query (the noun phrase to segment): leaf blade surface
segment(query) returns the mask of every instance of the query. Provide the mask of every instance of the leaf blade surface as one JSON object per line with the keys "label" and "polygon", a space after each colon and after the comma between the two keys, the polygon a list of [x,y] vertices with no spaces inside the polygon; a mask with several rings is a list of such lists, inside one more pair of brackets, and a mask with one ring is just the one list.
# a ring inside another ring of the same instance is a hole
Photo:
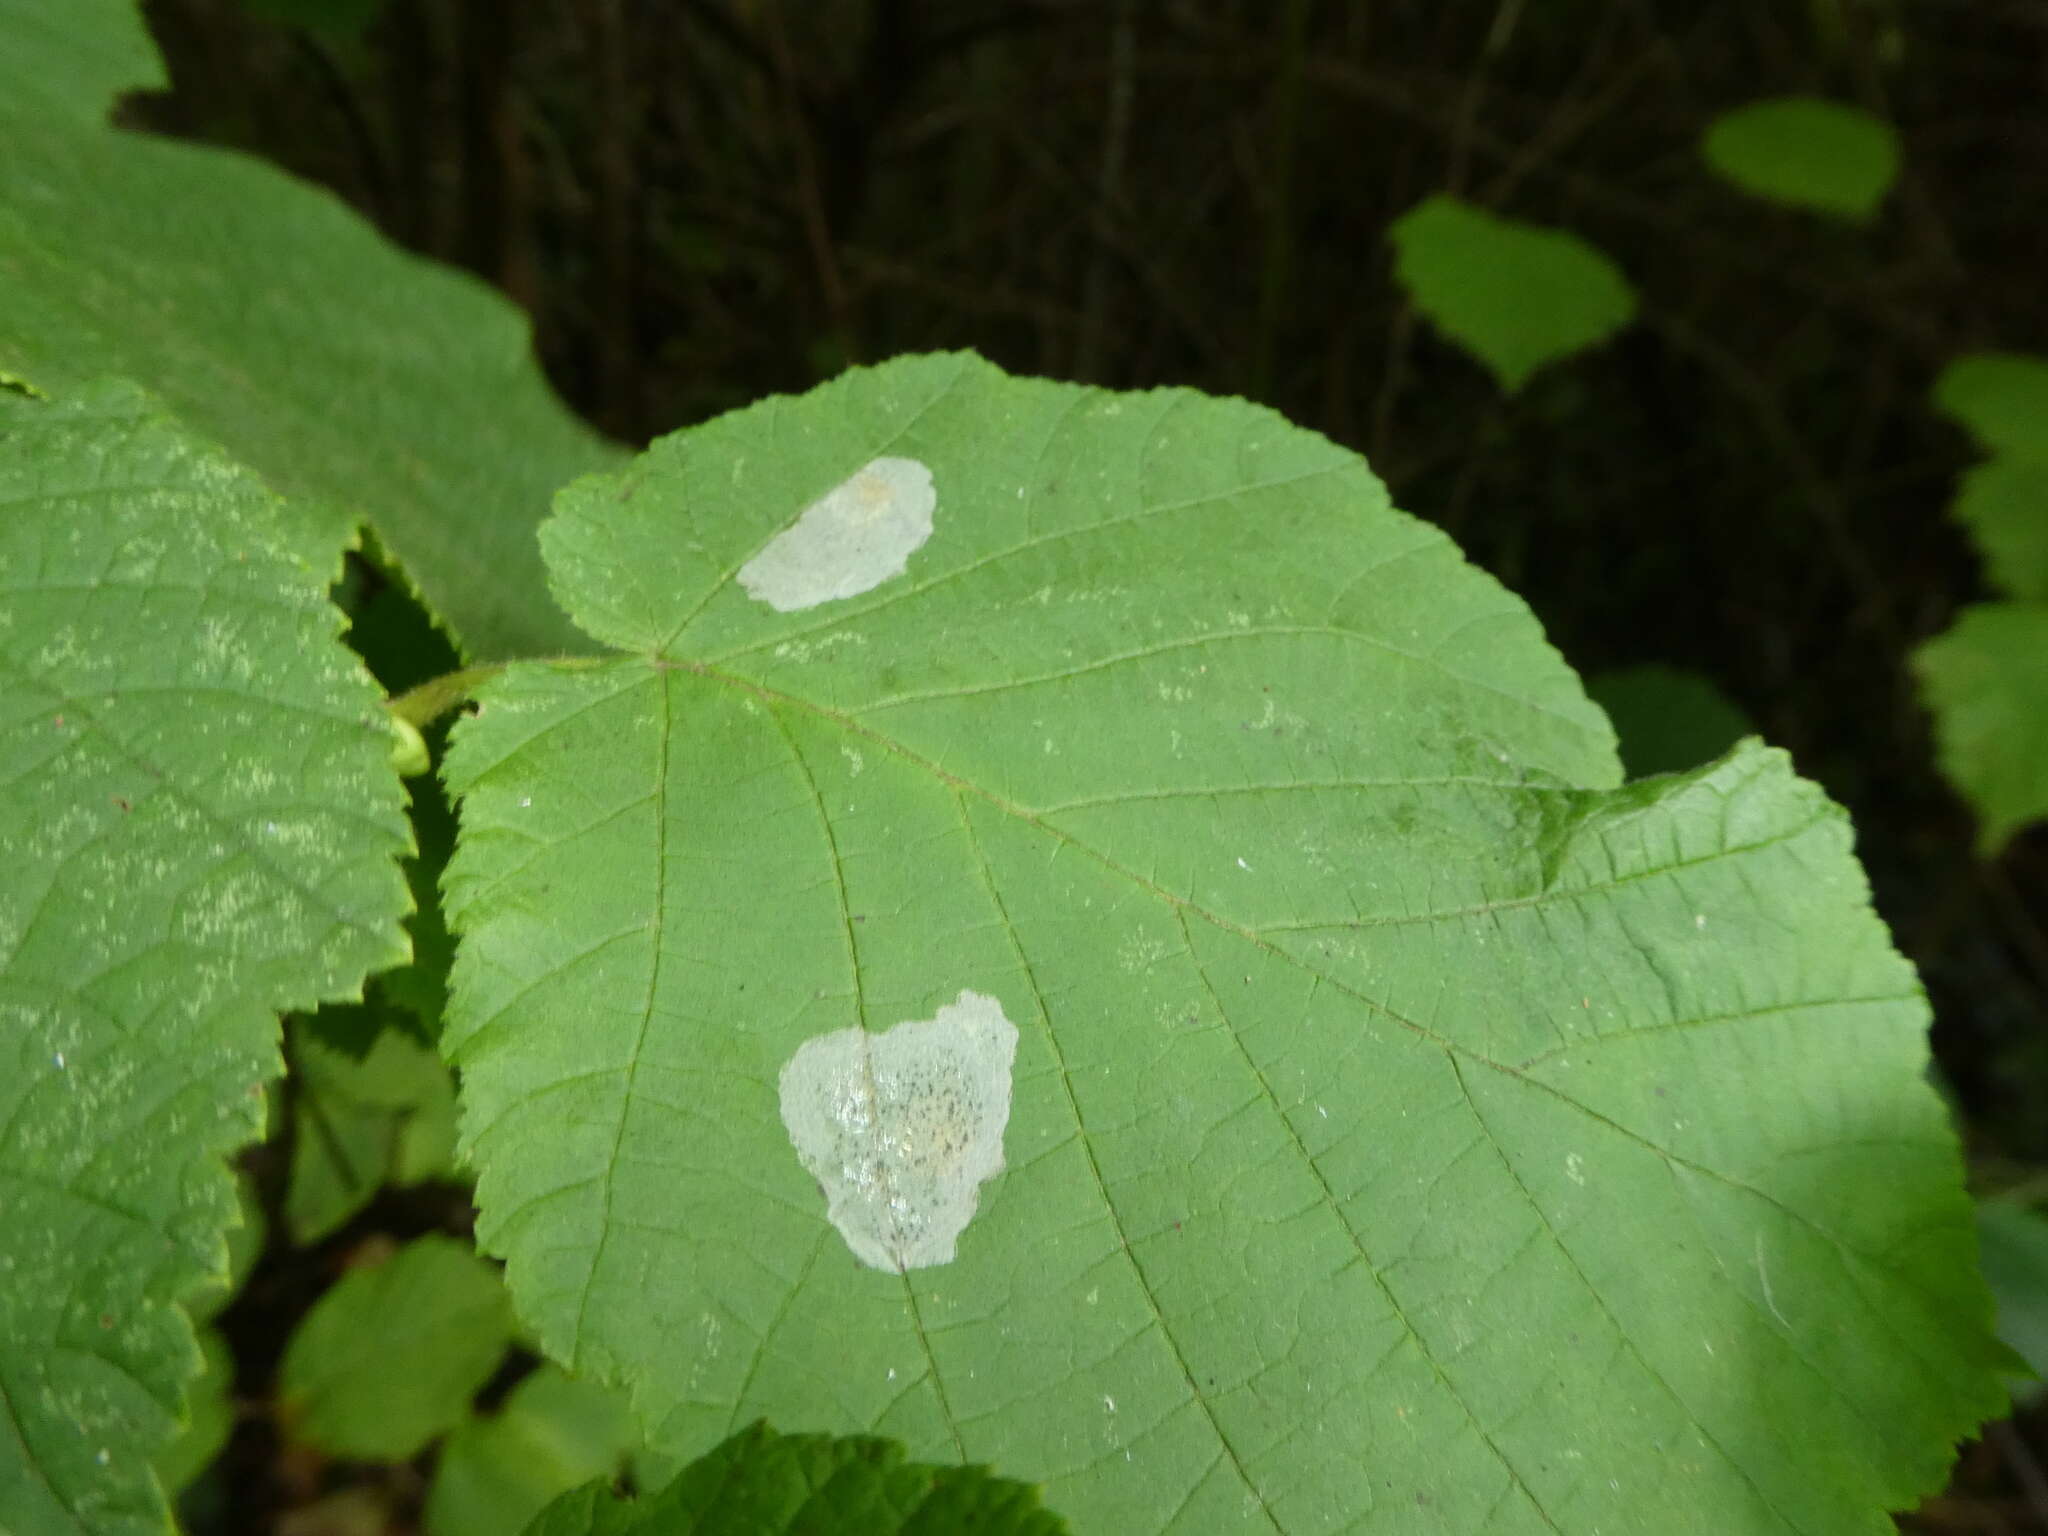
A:
{"label": "leaf blade surface", "polygon": [[221,1157],[258,1133],[263,1081],[278,1071],[276,1011],[359,992],[364,973],[402,958],[405,891],[394,861],[410,844],[376,686],[339,641],[340,615],[325,600],[333,547],[282,512],[255,480],[120,385],[51,404],[0,392],[0,772],[0,1005],[10,1069],[0,1073],[0,1196],[10,1223],[0,1308],[0,1528],[39,1531],[160,1531],[165,1514],[146,1460],[169,1435],[200,1359],[181,1303],[206,1279],[224,1279],[235,1195]]}
{"label": "leaf blade surface", "polygon": [[[1920,1082],[1925,1008],[1868,907],[1840,813],[1754,744],[1696,773],[1618,790],[1611,732],[1520,605],[1386,500],[1359,460],[1252,407],[1173,392],[1131,397],[1007,378],[968,358],[909,359],[667,439],[624,475],[571,488],[543,537],[564,608],[626,654],[601,663],[510,668],[457,733],[448,766],[466,828],[446,889],[460,947],[448,1020],[488,1246],[548,1350],[578,1371],[630,1382],[657,1449],[695,1454],[752,1418],[900,1437],[917,1457],[989,1461],[1046,1484],[1052,1507],[1099,1529],[1682,1530],[1866,1528],[1939,1476],[1955,1429],[1995,1405],[1982,1285],[1948,1258],[1971,1230],[1939,1107]],[[1005,1157],[949,1263],[897,1273],[856,1263],[782,1128],[777,1074],[809,1038],[930,1018],[965,988],[996,999],[1019,1032]],[[745,564],[883,457],[924,464],[937,491],[932,532],[896,576],[792,612],[746,596]],[[1954,1349],[1851,1355],[1814,1342],[1816,1287],[1886,1336],[1938,1335]],[[1803,1452],[1757,1426],[1758,1397],[1806,1427]],[[1812,1169],[1845,1176],[1869,1198],[1826,1197]],[[1866,1121],[1893,1122],[1903,1151],[1877,1153]],[[1738,1094],[1712,1087],[1732,1057],[1747,1062]],[[1677,1445],[1675,1476],[1642,1469]]]}

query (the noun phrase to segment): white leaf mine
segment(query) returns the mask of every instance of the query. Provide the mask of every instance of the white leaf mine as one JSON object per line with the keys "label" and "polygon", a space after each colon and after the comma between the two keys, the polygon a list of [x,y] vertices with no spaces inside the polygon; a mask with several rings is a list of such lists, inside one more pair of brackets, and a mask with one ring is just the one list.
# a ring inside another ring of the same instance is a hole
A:
{"label": "white leaf mine", "polygon": [[1011,1077],[1018,1033],[995,998],[965,989],[931,1019],[907,1021],[879,1033],[853,1027],[807,1039],[783,1068],[779,1080],[781,1117],[803,1166],[817,1179],[827,1199],[827,1215],[856,1258],[873,1268],[897,1272],[951,1262],[957,1239],[977,1210],[979,1185],[1003,1169],[1003,1138],[1011,1107]]}
{"label": "white leaf mine", "polygon": [[909,558],[932,534],[936,497],[931,470],[917,459],[885,456],[872,461],[806,508],[794,523],[764,546],[737,574],[746,594],[780,612],[793,612],[860,595],[905,572]]}

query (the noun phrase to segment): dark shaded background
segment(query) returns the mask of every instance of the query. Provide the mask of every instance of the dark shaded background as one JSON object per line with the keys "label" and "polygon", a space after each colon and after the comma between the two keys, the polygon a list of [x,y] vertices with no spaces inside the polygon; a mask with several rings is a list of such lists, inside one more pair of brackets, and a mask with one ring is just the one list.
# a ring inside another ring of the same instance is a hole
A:
{"label": "dark shaded background", "polygon": [[[1366,453],[1405,507],[1439,524],[1530,604],[1581,672],[1653,660],[1704,672],[1854,813],[1881,908],[1934,994],[1937,1054],[1962,1113],[1979,1188],[2001,1188],[2048,1170],[2048,829],[2025,834],[1993,864],[1973,858],[1971,818],[1935,773],[1905,657],[1984,589],[1969,547],[1942,511],[1971,446],[1927,404],[1932,375],[1957,352],[1986,347],[2048,352],[2048,5],[2039,0],[1264,0],[529,0],[152,0],[177,89],[139,109],[154,128],[245,148],[335,189],[400,243],[477,271],[532,312],[546,369],[579,411],[632,442],[901,350],[971,346],[1007,368],[1131,387],[1171,382],[1255,398]],[[1448,188],[1514,216],[1569,227],[1614,255],[1643,295],[1643,317],[1606,348],[1546,370],[1513,399],[1412,313],[1391,281],[1386,225],[1424,196]],[[1898,125],[1904,176],[1874,226],[1860,230],[1749,200],[1709,175],[1694,146],[1716,112],[1756,97],[1798,91],[1855,102]],[[1953,1488],[1914,1523],[1940,1532],[2048,1530],[2048,1423],[2036,1414],[1966,1452]],[[269,12],[375,12],[360,37],[251,18]]]}

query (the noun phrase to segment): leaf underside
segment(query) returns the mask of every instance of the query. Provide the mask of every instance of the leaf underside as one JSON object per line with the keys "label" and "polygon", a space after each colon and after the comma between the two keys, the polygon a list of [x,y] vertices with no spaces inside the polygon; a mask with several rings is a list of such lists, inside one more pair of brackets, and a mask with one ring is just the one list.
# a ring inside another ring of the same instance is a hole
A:
{"label": "leaf underside", "polygon": [[0,1515],[8,1532],[161,1532],[167,1515],[147,1463],[170,1435],[201,1360],[180,1301],[228,1266],[223,1237],[237,1202],[222,1156],[258,1132],[264,1081],[279,1071],[276,1012],[358,992],[364,973],[404,958],[405,886],[395,863],[409,839],[376,686],[338,639],[341,619],[325,598],[336,551],[287,518],[254,478],[175,427],[127,387],[99,387],[54,404],[0,393],[0,971]]}
{"label": "leaf underside", "polygon": [[[456,733],[448,768],[465,832],[445,885],[460,944],[447,1023],[488,1247],[549,1352],[579,1372],[628,1383],[657,1450],[694,1457],[747,1422],[899,1437],[919,1459],[986,1462],[1045,1485],[1048,1504],[1086,1531],[1884,1531],[1883,1513],[1940,1482],[1954,1436],[2001,1405],[1955,1145],[1923,1074],[1925,1003],[1871,910],[1842,813],[1753,742],[1701,771],[1620,788],[1610,731],[1523,606],[1387,500],[1360,459],[1255,407],[1176,391],[1131,396],[1011,378],[968,356],[906,359],[667,438],[623,474],[570,488],[542,535],[558,598],[615,659],[511,667]],[[1005,1157],[948,1263],[901,1274],[856,1263],[778,1117],[777,1074],[807,1038],[931,1017],[965,988],[996,998],[1020,1032]],[[884,456],[926,465],[937,494],[931,538],[873,590],[785,613],[746,596],[737,573],[813,506]]]}

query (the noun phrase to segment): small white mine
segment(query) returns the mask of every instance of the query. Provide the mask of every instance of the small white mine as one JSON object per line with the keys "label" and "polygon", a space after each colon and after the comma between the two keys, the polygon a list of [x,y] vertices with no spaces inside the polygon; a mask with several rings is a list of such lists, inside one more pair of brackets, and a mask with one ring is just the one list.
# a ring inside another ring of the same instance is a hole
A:
{"label": "small white mine", "polygon": [[888,457],[875,459],[805,509],[794,524],[775,537],[738,571],[739,581],[749,596],[781,612],[792,612],[865,593],[906,571],[908,559],[932,534],[936,498],[931,469],[914,458]]}
{"label": "small white mine", "polygon": [[851,1027],[806,1040],[783,1068],[779,1081],[781,1117],[804,1167],[818,1180],[827,1199],[827,1215],[858,1260],[877,1269],[899,1272],[951,1262],[957,1238],[977,1210],[979,1185],[1003,1169],[1003,1137],[1011,1109],[1011,1079],[1018,1034],[995,998],[965,989],[930,1019],[903,1022],[882,1033]]}

